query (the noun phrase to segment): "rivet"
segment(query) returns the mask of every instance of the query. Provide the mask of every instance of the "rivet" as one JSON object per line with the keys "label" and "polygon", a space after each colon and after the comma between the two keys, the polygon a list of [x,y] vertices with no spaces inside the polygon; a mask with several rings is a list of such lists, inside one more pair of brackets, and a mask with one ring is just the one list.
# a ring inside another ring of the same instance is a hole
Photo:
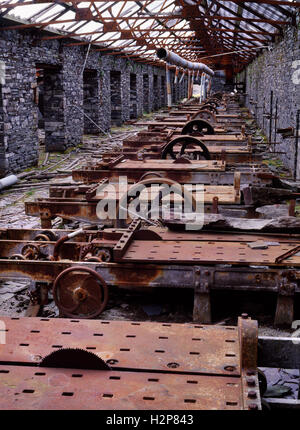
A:
{"label": "rivet", "polygon": [[248,318],[248,314],[246,313],[244,313],[241,315],[242,319],[247,319]]}

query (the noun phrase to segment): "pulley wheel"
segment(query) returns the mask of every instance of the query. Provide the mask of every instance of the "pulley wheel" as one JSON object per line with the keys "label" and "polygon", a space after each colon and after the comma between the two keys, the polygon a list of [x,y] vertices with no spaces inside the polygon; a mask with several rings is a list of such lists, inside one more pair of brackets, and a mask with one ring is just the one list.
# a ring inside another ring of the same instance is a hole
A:
{"label": "pulley wheel", "polygon": [[208,121],[212,123],[216,123],[217,122],[216,117],[214,114],[214,113],[207,109],[204,109],[200,110],[196,113],[193,115],[192,120],[203,120]]}
{"label": "pulley wheel", "polygon": [[[203,159],[210,160],[211,158],[210,152],[202,141],[192,136],[181,136],[174,139],[167,144],[164,148],[162,152],[162,159],[167,159],[167,155],[174,159],[181,157],[185,154],[186,149],[190,144],[195,149],[194,154],[194,160],[196,156],[202,157]],[[180,146],[180,150],[176,157],[174,150],[175,146]]]}
{"label": "pulley wheel", "polygon": [[199,119],[195,119],[186,123],[181,132],[182,135],[188,135],[199,134],[199,133],[203,135],[211,135],[215,134],[215,132],[213,127],[208,121]]}
{"label": "pulley wheel", "polygon": [[107,304],[108,298],[108,288],[102,276],[94,270],[90,268],[82,266],[70,267],[61,272],[56,279],[53,286],[53,296],[56,304],[64,316],[74,318],[94,318],[103,312]]}
{"label": "pulley wheel", "polygon": [[50,230],[43,230],[45,231],[41,231],[34,239],[36,241],[49,241],[56,242],[58,239],[57,235],[52,231]]}

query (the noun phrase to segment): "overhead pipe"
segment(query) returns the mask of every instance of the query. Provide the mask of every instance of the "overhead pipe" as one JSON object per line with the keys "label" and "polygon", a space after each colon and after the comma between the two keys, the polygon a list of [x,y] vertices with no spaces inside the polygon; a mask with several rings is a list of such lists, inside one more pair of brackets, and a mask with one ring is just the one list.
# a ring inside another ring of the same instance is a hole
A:
{"label": "overhead pipe", "polygon": [[198,63],[189,61],[184,59],[178,55],[172,52],[171,52],[164,48],[161,48],[157,50],[157,54],[158,58],[165,61],[170,64],[190,70],[203,72],[210,76],[214,76],[214,71],[211,69],[206,65],[202,63]]}

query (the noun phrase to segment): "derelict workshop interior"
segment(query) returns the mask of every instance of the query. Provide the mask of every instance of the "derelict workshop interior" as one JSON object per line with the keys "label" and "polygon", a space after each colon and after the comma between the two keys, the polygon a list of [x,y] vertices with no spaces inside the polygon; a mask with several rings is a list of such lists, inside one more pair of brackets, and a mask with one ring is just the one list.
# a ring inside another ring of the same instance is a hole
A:
{"label": "derelict workshop interior", "polygon": [[47,1],[0,0],[0,410],[44,410],[165,411],[230,410],[265,411],[300,409],[300,1],[184,0]]}

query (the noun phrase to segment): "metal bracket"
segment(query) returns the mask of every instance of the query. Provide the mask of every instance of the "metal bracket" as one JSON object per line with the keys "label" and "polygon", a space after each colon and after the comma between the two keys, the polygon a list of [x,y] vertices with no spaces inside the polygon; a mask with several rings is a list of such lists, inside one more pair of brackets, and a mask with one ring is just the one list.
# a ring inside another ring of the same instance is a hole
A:
{"label": "metal bracket", "polygon": [[274,322],[275,326],[287,326],[289,327],[292,323],[294,319],[294,295],[297,284],[291,278],[291,272],[288,276],[283,273],[281,281],[278,284],[278,292],[276,310]]}
{"label": "metal bracket", "polygon": [[86,200],[89,201],[95,198],[96,195],[98,190],[100,191],[99,188],[105,184],[109,183],[108,182],[108,178],[104,178],[96,185],[91,187],[86,193]]}
{"label": "metal bracket", "polygon": [[200,266],[195,266],[194,271],[195,286],[194,287],[194,305],[193,318],[194,322],[205,323],[211,323],[211,313],[210,292],[210,288],[213,282],[213,278],[214,272],[208,269],[209,268],[204,269],[199,267]]}
{"label": "metal bracket", "polygon": [[136,219],[131,222],[128,228],[121,237],[118,242],[113,249],[113,255],[114,261],[120,261],[124,255],[130,244],[134,233],[135,231],[139,230],[139,229],[141,225],[141,221]]}

